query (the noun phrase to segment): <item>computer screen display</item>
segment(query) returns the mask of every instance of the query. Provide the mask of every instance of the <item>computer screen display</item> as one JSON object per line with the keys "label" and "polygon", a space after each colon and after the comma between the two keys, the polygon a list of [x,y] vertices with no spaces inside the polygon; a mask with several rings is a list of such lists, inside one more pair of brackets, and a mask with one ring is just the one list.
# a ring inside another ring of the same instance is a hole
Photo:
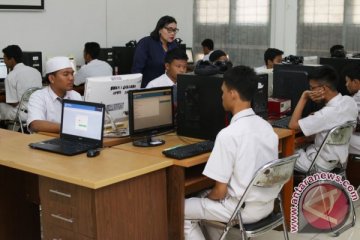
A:
{"label": "computer screen display", "polygon": [[[291,110],[288,114],[292,114],[302,94],[305,90],[309,90],[309,82],[308,77],[311,72],[315,70],[318,66],[295,65],[293,64],[275,64],[273,72],[273,98],[290,99],[291,101]],[[304,108],[302,116],[305,117],[311,113],[321,108],[313,102],[309,101]]]}
{"label": "computer screen display", "polygon": [[130,135],[135,136],[143,136],[147,137],[164,132],[169,131],[174,129],[173,104],[172,87],[159,87],[161,88],[142,89],[129,91],[128,98],[129,96],[129,121]]}
{"label": "computer screen display", "polygon": [[7,76],[8,70],[3,59],[1,57],[0,60],[0,81],[3,81]]}
{"label": "computer screen display", "polygon": [[188,61],[187,62],[191,64],[194,63],[193,52],[191,48],[186,48],[186,54],[188,58]]}
{"label": "computer screen display", "polygon": [[128,74],[126,75],[120,75],[101,77],[92,77],[86,79],[84,94],[84,99],[85,101],[101,103],[105,104],[107,112],[107,115],[105,119],[105,133],[112,131],[121,130],[123,136],[129,135],[128,122],[128,90],[139,89],[141,85],[142,74]]}

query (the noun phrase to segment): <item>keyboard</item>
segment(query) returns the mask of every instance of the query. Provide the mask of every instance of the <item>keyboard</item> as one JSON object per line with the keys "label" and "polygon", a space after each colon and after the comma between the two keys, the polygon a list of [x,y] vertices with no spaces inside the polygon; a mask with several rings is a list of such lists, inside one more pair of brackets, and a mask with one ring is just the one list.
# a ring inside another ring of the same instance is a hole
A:
{"label": "keyboard", "polygon": [[167,157],[178,159],[178,160],[188,158],[205,153],[210,152],[211,152],[214,146],[214,141],[207,140],[209,141],[204,141],[196,143],[190,144],[169,149],[163,151],[162,153]]}
{"label": "keyboard", "polygon": [[272,122],[271,124],[273,127],[282,128],[288,128],[289,123],[291,118],[291,116],[288,116],[281,118]]}

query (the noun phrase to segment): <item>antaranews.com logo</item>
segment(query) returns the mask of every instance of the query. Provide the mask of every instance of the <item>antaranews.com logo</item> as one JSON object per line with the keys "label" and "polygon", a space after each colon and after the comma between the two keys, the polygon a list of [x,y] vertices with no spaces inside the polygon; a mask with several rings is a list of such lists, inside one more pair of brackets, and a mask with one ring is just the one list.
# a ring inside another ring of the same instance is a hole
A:
{"label": "antaranews.com logo", "polygon": [[359,199],[358,193],[348,180],[343,180],[342,176],[333,173],[325,172],[320,172],[307,177],[296,187],[294,189],[291,202],[291,232],[315,233],[324,232],[331,232],[339,228],[345,224],[348,218],[349,214],[352,214],[351,203],[350,201],[355,201]]}

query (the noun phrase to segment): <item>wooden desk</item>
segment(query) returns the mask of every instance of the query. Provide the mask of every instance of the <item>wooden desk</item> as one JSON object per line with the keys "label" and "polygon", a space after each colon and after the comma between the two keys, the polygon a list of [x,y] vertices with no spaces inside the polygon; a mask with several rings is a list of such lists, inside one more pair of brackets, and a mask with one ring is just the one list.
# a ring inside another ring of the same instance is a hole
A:
{"label": "wooden desk", "polygon": [[[40,225],[38,205],[38,192],[40,192],[40,199],[42,207],[42,220],[44,239],[131,239],[167,239],[168,230],[166,206],[166,168],[172,165],[172,161],[110,148],[103,150],[97,158],[87,158],[85,154],[69,157],[32,149],[27,146],[29,143],[50,138],[39,134],[27,135],[0,129],[0,226],[0,239],[40,239]],[[27,188],[27,179],[31,179],[36,184]],[[36,186],[38,180],[40,188]]]}
{"label": "wooden desk", "polygon": [[[202,172],[210,154],[209,153],[182,160],[173,160],[174,165],[167,169],[168,199],[167,197],[168,205],[169,239],[175,240],[177,239],[182,240],[184,237],[184,200],[186,195],[196,192],[205,188],[211,187],[214,183],[212,180],[202,175]],[[115,146],[114,148],[132,152],[141,153],[150,156],[158,157],[160,159],[166,158],[161,153],[164,149],[181,144],[186,144],[198,141],[200,140],[188,138],[183,138],[173,134],[160,137],[166,141],[165,144],[157,147],[145,148],[134,147],[131,143]],[[274,128],[275,131],[279,137],[279,153],[283,156],[288,156],[294,153],[294,134],[292,130]],[[290,217],[291,197],[293,189],[293,183],[292,179],[284,186],[283,193],[283,201],[287,222],[290,223]]]}

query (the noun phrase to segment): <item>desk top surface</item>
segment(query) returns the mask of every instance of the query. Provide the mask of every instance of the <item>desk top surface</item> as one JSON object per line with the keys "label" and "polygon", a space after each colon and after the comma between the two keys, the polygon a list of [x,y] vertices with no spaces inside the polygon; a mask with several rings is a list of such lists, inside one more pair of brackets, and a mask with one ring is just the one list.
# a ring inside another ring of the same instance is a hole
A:
{"label": "desk top surface", "polygon": [[[158,136],[158,138],[165,140],[165,144],[160,146],[152,147],[137,147],[130,143],[123,144],[115,146],[113,148],[127,151],[137,153],[145,154],[149,156],[153,156],[162,159],[171,159],[166,157],[162,153],[163,150],[179,145],[184,145],[201,141],[202,140],[192,138],[179,136],[174,133],[165,135]],[[204,163],[209,159],[210,153],[205,153],[207,154],[202,154],[191,158],[180,160],[176,160],[172,159],[174,165],[185,167],[191,167],[199,164]],[[287,137],[291,136],[295,133],[293,131],[288,129],[274,128],[275,133],[278,135],[279,139],[283,139]]]}
{"label": "desk top surface", "polygon": [[118,149],[107,148],[102,151],[99,156],[92,158],[88,158],[85,153],[70,157],[44,151],[29,148],[28,143],[35,142],[51,138],[51,137],[38,134],[26,135],[2,129],[0,129],[0,165],[21,170],[43,176],[94,189],[100,188],[106,186],[142,175],[170,166],[174,163],[171,159],[159,158]]}

